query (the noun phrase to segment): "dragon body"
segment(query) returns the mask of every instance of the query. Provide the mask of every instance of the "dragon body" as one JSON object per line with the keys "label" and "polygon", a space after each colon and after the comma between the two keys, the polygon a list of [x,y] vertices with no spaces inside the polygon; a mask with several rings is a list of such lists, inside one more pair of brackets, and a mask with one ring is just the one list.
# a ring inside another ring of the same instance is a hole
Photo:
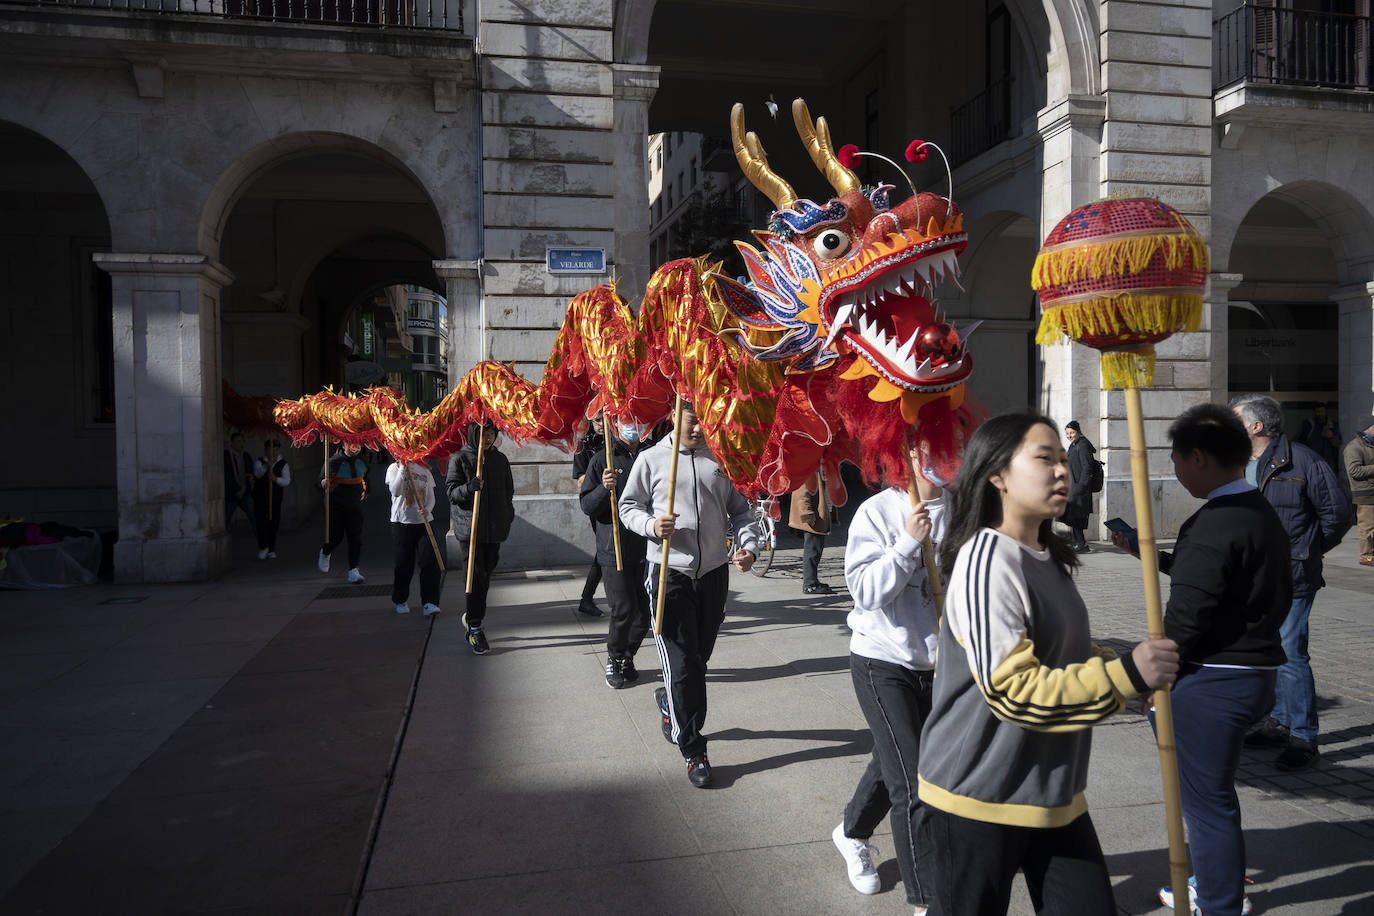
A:
{"label": "dragon body", "polygon": [[731,119],[735,151],[745,173],[776,205],[767,230],[755,232],[759,247],[737,241],[749,277],[732,280],[703,258],[666,262],[652,276],[636,314],[610,283],[573,298],[538,387],[502,363],[480,362],[428,413],[416,412],[392,389],[373,389],[360,398],[327,392],[276,404],[275,421],[301,445],[322,434],[420,460],[460,448],[467,423],[490,420],[517,441],[537,440],[569,447],[600,408],[615,421],[650,426],[670,414],[677,393],[693,403],[713,452],[735,485],[748,496],[789,493],[825,469],[835,503],[846,500],[837,466],[846,460],[860,466],[869,480],[907,481],[910,448],[917,445],[931,470],[952,478],[961,430],[973,417],[963,405],[963,386],[973,367],[961,333],[939,318],[934,288],[957,277],[958,257],[967,245],[960,211],[949,199],[925,192],[890,207],[888,184],[865,188],[836,158],[823,117],[813,124],[802,100],[793,105],[794,122],[811,156],[838,194],[823,205],[801,199],[770,169],[756,136],[743,130],[743,110],[737,105]]}

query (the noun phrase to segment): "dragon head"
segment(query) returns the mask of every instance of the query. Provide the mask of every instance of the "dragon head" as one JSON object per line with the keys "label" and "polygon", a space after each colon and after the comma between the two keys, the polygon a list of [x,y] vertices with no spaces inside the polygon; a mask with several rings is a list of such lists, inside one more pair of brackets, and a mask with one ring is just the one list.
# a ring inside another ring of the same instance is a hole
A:
{"label": "dragon head", "polygon": [[942,319],[936,309],[935,286],[945,280],[957,282],[958,257],[968,245],[960,211],[949,199],[930,193],[916,194],[894,207],[889,205],[890,184],[868,188],[836,157],[824,117],[813,123],[803,99],[793,102],[794,123],[812,159],[838,193],[823,206],[798,197],[770,168],[756,135],[743,132],[743,107],[736,104],[731,120],[734,148],[744,173],[776,204],[767,231],[754,232],[763,249],[736,242],[750,276],[748,286],[720,277],[723,299],[741,321],[740,341],[757,359],[789,361],[789,372],[814,372],[851,353],[853,357],[841,378],[877,377],[868,397],[878,401],[902,400],[902,412],[912,423],[922,403],[946,393],[956,401],[973,365],[964,343],[972,327],[959,332]]}

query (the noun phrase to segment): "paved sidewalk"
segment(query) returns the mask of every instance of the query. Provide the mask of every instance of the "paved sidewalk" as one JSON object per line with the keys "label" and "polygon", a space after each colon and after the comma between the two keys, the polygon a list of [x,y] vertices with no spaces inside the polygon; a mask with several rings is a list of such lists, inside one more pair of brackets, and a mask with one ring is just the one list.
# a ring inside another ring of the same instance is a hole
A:
{"label": "paved sidewalk", "polygon": [[[342,570],[325,577],[313,568],[314,533],[284,536],[281,561],[259,564],[240,542],[233,570],[218,582],[183,586],[101,586],[53,593],[0,593],[0,912],[15,913],[597,913],[648,911],[657,914],[908,913],[886,830],[877,837],[883,891],[870,898],[853,893],[828,837],[866,761],[870,741],[849,682],[844,591],[829,599],[800,593],[799,549],[787,546],[766,578],[734,574],[730,610],[709,674],[711,755],[717,782],[709,791],[690,787],[678,751],[663,741],[653,700],[658,661],[650,646],[639,652],[640,683],[614,692],[603,681],[605,621],[575,614],[583,569],[505,574],[495,582],[487,624],[493,652],[476,658],[461,639],[461,582],[451,573],[438,618],[395,615],[389,601],[389,542],[374,524],[364,556],[365,587],[342,588]],[[1374,911],[1374,574],[1358,566],[1349,542],[1328,557],[1328,582],[1313,613],[1312,651],[1322,709],[1322,759],[1306,773],[1283,774],[1268,765],[1272,752],[1244,756],[1242,789],[1256,913],[1320,915]],[[1168,872],[1157,756],[1144,718],[1129,712],[1097,729],[1089,796],[1123,913],[1163,913],[1153,894]],[[1137,563],[1109,549],[1088,554],[1080,579],[1099,641],[1123,647],[1141,638],[1144,617]],[[830,548],[822,577],[842,586],[840,549]],[[1031,912],[1021,891],[1011,912]]]}

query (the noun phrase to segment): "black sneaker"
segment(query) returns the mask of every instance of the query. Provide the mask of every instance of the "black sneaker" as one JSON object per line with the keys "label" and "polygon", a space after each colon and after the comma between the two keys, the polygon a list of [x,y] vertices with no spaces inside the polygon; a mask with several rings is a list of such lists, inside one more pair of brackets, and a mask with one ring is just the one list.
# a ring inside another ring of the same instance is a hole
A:
{"label": "black sneaker", "polygon": [[623,673],[623,662],[619,659],[613,658],[609,658],[605,667],[605,680],[608,686],[613,689],[620,689],[624,687],[626,683],[626,679]]}
{"label": "black sneaker", "polygon": [[804,586],[803,590],[805,594],[819,594],[828,595],[833,594],[833,588],[825,583],[817,583]]}
{"label": "black sneaker", "polygon": [[577,608],[577,612],[583,615],[591,617],[599,617],[603,616],[603,612],[595,603],[592,599],[584,598],[581,599]]}
{"label": "black sneaker", "polygon": [[1289,741],[1289,732],[1287,728],[1270,716],[1266,716],[1255,730],[1247,734],[1243,741],[1244,747],[1255,748],[1287,747]]}
{"label": "black sneaker", "polygon": [[638,680],[639,674],[635,666],[632,658],[626,657],[621,660],[621,672],[626,683],[633,683]]}
{"label": "black sneaker", "polygon": [[465,638],[470,645],[474,654],[481,655],[487,654],[489,650],[489,645],[481,626],[470,626],[465,613],[461,619],[465,630]]}
{"label": "black sneaker", "polygon": [[712,778],[712,772],[707,756],[703,753],[689,758],[686,763],[688,778],[692,785],[698,788],[704,788],[710,785]]}
{"label": "black sneaker", "polygon": [[1314,763],[1319,754],[1315,742],[1297,738],[1291,738],[1287,748],[1279,754],[1275,761],[1275,766],[1282,770],[1293,771],[1304,769]]}
{"label": "black sneaker", "polygon": [[672,736],[672,720],[669,713],[666,688],[660,687],[655,690],[655,697],[661,716],[661,721],[663,736],[670,744],[676,744]]}

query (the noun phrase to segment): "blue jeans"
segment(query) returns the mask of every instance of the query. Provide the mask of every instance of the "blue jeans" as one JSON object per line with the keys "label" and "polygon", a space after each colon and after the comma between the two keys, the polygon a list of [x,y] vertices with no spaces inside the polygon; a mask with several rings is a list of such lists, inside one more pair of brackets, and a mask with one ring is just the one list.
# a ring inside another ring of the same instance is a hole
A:
{"label": "blue jeans", "polygon": [[[1196,877],[1199,909],[1206,915],[1238,916],[1241,912],[1245,872],[1245,851],[1235,779],[1245,733],[1269,706],[1276,672],[1258,668],[1212,668],[1185,664],[1171,693],[1183,813],[1188,830],[1189,848]],[[1149,720],[1154,727],[1153,709]]]}
{"label": "blue jeans", "polygon": [[1272,717],[1288,728],[1292,737],[1311,742],[1317,741],[1318,725],[1315,698],[1315,687],[1308,649],[1308,624],[1314,596],[1294,598],[1280,630],[1281,643],[1288,660],[1278,670]]}

